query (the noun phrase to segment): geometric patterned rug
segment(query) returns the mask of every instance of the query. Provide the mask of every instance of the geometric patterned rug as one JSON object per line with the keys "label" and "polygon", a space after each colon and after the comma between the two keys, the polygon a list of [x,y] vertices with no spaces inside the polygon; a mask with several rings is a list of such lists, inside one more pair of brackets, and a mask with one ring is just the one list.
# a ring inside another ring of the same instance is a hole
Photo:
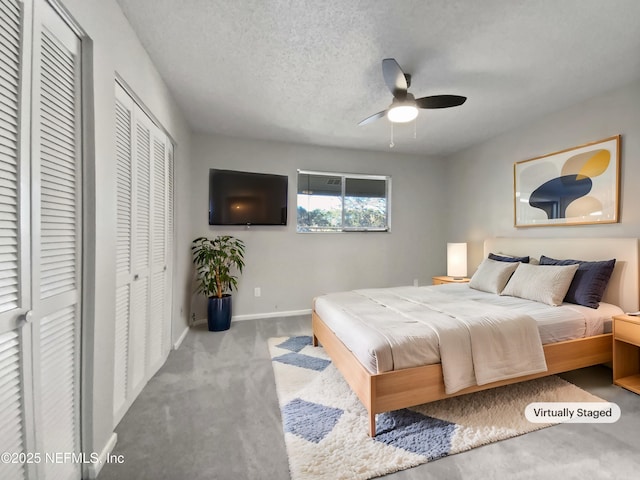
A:
{"label": "geometric patterned rug", "polygon": [[343,479],[364,480],[420,465],[443,457],[547,427],[553,424],[531,423],[524,417],[525,407],[532,402],[599,402],[603,400],[556,376],[548,377],[438,401],[423,405],[377,415],[377,433],[375,438],[368,437],[368,417],[365,409],[320,346],[312,348],[310,336],[271,338],[268,343],[273,366],[292,480],[336,480]]}

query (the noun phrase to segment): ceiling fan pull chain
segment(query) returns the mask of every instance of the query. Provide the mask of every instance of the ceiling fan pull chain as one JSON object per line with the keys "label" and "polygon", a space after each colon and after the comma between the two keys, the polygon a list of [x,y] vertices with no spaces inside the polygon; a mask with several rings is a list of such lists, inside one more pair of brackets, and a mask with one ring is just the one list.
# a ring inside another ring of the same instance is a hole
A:
{"label": "ceiling fan pull chain", "polygon": [[392,148],[395,146],[394,141],[394,131],[393,122],[390,122],[391,128],[390,144],[390,148]]}

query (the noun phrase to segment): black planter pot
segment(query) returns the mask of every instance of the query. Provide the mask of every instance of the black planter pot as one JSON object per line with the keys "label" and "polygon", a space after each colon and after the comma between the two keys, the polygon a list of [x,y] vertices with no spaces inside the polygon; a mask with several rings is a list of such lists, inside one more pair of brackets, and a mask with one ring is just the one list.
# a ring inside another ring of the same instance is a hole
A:
{"label": "black planter pot", "polygon": [[208,317],[208,331],[221,331],[228,330],[231,324],[232,310],[232,298],[230,294],[224,294],[222,298],[214,297],[208,297],[208,307],[207,311]]}

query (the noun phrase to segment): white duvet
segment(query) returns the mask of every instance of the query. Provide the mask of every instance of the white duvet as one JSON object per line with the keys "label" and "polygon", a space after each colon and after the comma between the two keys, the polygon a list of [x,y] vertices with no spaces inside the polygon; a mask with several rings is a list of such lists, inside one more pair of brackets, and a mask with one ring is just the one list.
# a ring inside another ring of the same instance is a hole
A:
{"label": "white duvet", "polygon": [[[581,336],[588,334],[582,308],[551,307],[533,302],[474,291],[465,285],[444,285],[436,287],[406,287],[360,290],[323,295],[315,300],[315,309],[324,321],[367,368],[375,373],[436,363],[442,364],[446,393],[453,393],[467,387],[544,371],[547,369],[540,336],[540,327],[562,312],[561,318],[583,325]],[[535,320],[529,311],[535,312]]]}

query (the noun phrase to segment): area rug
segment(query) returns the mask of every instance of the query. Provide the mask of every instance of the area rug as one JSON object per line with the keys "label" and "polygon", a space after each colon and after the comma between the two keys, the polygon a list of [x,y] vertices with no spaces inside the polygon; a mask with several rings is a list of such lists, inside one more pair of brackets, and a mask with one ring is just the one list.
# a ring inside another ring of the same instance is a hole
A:
{"label": "area rug", "polygon": [[311,336],[269,338],[269,346],[275,378],[292,480],[336,480],[343,479],[364,480],[416,466],[450,455],[547,427],[552,424],[530,423],[525,417],[525,407],[532,402],[598,402],[603,400],[556,376],[548,377],[430,403],[419,406],[377,415],[377,437],[368,437],[368,417],[365,409],[322,349],[311,345]]}

